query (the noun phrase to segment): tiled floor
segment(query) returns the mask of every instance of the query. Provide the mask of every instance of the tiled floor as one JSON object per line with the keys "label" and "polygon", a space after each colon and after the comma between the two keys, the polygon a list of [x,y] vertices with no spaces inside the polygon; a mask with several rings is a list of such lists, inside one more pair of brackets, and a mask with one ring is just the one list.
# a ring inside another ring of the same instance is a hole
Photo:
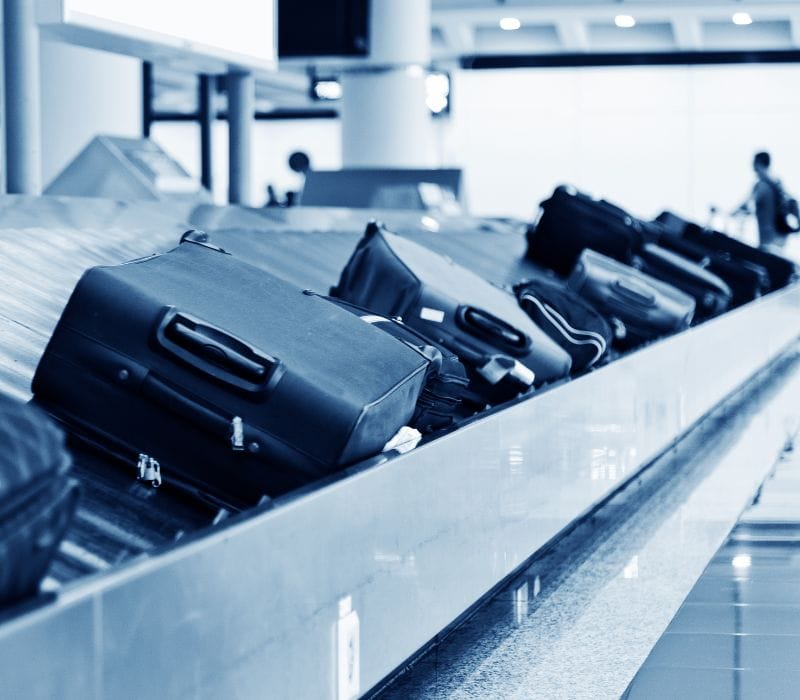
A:
{"label": "tiled floor", "polygon": [[[800,561],[796,562],[799,587],[767,576],[755,577],[740,591],[722,576],[702,580],[692,589],[704,569],[725,569],[738,554],[738,542],[719,549],[772,466],[788,435],[796,430],[795,406],[800,383],[796,374],[757,395],[748,395],[706,420],[645,474],[579,525],[462,624],[441,637],[433,647],[383,689],[382,698],[619,698],[636,674],[634,697],[713,697],[718,690],[730,698],[761,685],[777,697],[796,680],[791,669],[781,682],[761,667],[739,676],[714,662],[738,654],[772,659],[772,663],[792,666],[792,646],[773,653],[775,629],[791,632],[800,620]],[[762,548],[758,555],[749,547],[751,571],[766,571],[777,564],[774,551]],[[728,601],[746,595],[761,599],[761,616],[735,609]],[[797,607],[768,608],[769,595],[788,593]],[[669,661],[686,659],[685,674],[669,686]],[[749,641],[737,647],[730,640],[738,624],[752,631]],[[676,628],[664,637],[669,641],[652,649],[677,612]],[[651,650],[661,656],[653,665],[636,673]],[[691,665],[705,663],[717,670],[705,675]],[[753,537],[761,525],[748,526],[741,536]],[[792,426],[784,422],[786,414],[793,416]]]}
{"label": "tiled floor", "polygon": [[763,486],[756,501],[743,515],[727,540],[711,561],[629,687],[625,698],[771,698],[800,698],[800,453],[799,449],[785,454]]}

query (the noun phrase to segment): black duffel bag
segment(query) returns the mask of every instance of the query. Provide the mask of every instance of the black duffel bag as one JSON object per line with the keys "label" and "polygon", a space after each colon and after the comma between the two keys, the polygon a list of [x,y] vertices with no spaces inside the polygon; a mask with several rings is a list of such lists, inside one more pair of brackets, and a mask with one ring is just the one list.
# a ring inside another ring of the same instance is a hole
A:
{"label": "black duffel bag", "polygon": [[645,233],[640,222],[623,209],[607,201],[595,199],[570,187],[562,185],[555,190],[550,198],[542,202],[540,215],[537,222],[527,232],[528,249],[526,254],[528,258],[564,276],[568,275],[585,249],[591,249],[627,264],[645,240]]}
{"label": "black duffel bag", "polygon": [[613,338],[613,333],[609,324],[594,307],[566,287],[565,283],[559,280],[542,277],[526,280],[516,285],[514,289],[521,306],[538,326],[572,357],[572,374],[576,374],[599,363],[606,355]]}

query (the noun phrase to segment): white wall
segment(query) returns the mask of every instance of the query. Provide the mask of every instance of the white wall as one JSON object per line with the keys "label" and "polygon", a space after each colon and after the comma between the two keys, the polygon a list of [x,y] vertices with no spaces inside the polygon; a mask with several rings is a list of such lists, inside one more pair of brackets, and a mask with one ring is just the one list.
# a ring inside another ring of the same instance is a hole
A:
{"label": "white wall", "polygon": [[[309,155],[312,166],[321,169],[336,169],[341,167],[341,132],[339,120],[324,120],[280,121],[262,121],[255,124],[253,136],[253,169],[251,201],[258,206],[266,202],[266,187],[270,182],[282,193],[288,190],[299,190],[302,186],[302,178],[288,168],[288,157],[293,151],[302,150]],[[154,124],[151,132],[152,138],[174,157],[192,174],[199,177],[200,173],[199,125],[183,123],[161,123]],[[214,201],[221,204],[227,202],[228,174],[228,133],[226,121],[217,121],[214,126],[212,138],[212,153]]]}
{"label": "white wall", "polygon": [[95,135],[100,133],[135,137],[141,135],[141,61],[128,57],[76,46],[43,38],[41,43],[42,125],[42,176],[45,187]]}
{"label": "white wall", "polygon": [[475,213],[532,217],[538,204],[559,182],[567,182],[620,203],[640,215],[653,215],[667,207],[704,221],[710,203],[731,208],[747,195],[754,179],[749,165],[755,150],[771,150],[775,169],[790,191],[800,192],[800,90],[800,66],[741,65],[705,67],[641,67],[582,69],[526,69],[458,72],[453,75],[453,115],[443,148],[443,164],[459,164],[465,168],[470,209]]}
{"label": "white wall", "polygon": [[[741,65],[705,67],[643,67],[580,69],[520,69],[496,71],[461,71],[453,73],[453,112],[449,120],[436,120],[439,164],[465,167],[468,204],[473,213],[532,218],[540,201],[563,181],[615,201],[645,217],[669,208],[699,220],[706,220],[709,203],[731,209],[747,195],[754,180],[750,165],[753,153],[764,148],[773,153],[774,169],[791,192],[800,194],[800,89],[800,66]],[[254,202],[263,202],[268,181],[282,190],[299,188],[300,180],[285,164],[289,153],[300,148],[310,154],[314,166],[321,169],[341,167],[340,123],[336,120],[259,123],[255,127]],[[199,137],[197,127],[186,124],[157,124],[153,136],[194,174],[199,174]],[[227,195],[227,125],[216,123],[214,134],[215,201],[223,203]]]}

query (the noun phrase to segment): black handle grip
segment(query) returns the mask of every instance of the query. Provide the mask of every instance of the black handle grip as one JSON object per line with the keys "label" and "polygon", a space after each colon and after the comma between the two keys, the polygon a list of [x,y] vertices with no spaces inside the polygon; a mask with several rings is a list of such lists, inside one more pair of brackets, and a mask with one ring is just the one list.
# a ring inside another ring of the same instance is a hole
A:
{"label": "black handle grip", "polygon": [[613,288],[619,295],[625,299],[644,306],[654,306],[657,298],[651,288],[645,284],[633,279],[627,279],[621,277],[614,281]]}
{"label": "black handle grip", "polygon": [[168,307],[156,329],[155,340],[158,346],[196,370],[220,382],[246,392],[262,394],[273,389],[286,369],[280,360],[259,351],[244,341],[226,331],[194,317],[177,311],[174,307]]}
{"label": "black handle grip", "polygon": [[474,336],[489,341],[497,347],[503,349],[512,354],[519,355],[527,354],[530,350],[532,342],[528,335],[510,324],[485,310],[470,306],[461,306],[457,309],[456,316],[457,323],[465,330]]}

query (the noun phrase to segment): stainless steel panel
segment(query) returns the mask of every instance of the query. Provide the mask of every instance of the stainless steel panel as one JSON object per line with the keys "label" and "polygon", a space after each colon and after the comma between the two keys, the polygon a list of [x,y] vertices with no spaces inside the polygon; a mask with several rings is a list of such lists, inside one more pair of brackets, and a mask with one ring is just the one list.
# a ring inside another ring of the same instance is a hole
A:
{"label": "stainless steel panel", "polygon": [[30,700],[82,700],[98,696],[95,670],[102,662],[100,644],[96,642],[94,600],[90,597],[68,605],[35,611],[15,621],[7,622],[0,627],[0,697]]}
{"label": "stainless steel panel", "polygon": [[[597,503],[800,333],[800,288],[792,288],[676,337],[654,345],[598,371],[481,420],[413,452],[178,547],[71,588],[50,611],[47,624],[58,625],[71,602],[97,597],[102,611],[102,698],[149,694],[250,697],[335,697],[335,631],[340,599],[349,595],[360,619],[361,689],[369,688],[575,518]],[[13,659],[14,633],[0,636],[0,658]],[[15,621],[17,631],[42,624],[39,617]],[[70,676],[87,672],[73,666]]]}

